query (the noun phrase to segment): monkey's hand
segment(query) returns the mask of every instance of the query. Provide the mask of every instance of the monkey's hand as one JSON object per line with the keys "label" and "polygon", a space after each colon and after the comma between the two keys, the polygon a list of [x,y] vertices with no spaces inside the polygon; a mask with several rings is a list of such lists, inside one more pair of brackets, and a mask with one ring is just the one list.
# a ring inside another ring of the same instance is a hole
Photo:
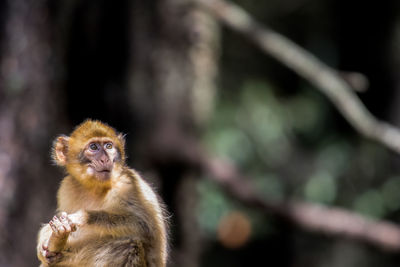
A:
{"label": "monkey's hand", "polygon": [[55,216],[50,220],[49,224],[53,232],[51,238],[54,237],[58,239],[64,239],[68,238],[69,234],[74,231],[76,231],[76,229],[77,225],[70,219],[66,212],[61,212],[60,216]]}
{"label": "monkey's hand", "polygon": [[70,214],[67,216],[69,221],[71,222],[74,227],[79,227],[85,225],[87,222],[87,218],[88,218],[87,214],[88,213],[83,210],[80,210],[74,213]]}
{"label": "monkey's hand", "polygon": [[62,212],[59,216],[55,216],[50,220],[49,225],[51,229],[51,233],[50,237],[45,240],[39,248],[39,252],[47,265],[53,264],[57,262],[61,259],[62,255],[61,251],[63,250],[67,241],[68,237],[70,233],[76,230],[76,226],[69,220],[66,213]]}
{"label": "monkey's hand", "polygon": [[62,253],[60,252],[53,252],[49,251],[48,242],[46,242],[41,245],[39,253],[41,254],[40,260],[41,259],[45,265],[43,266],[50,266],[60,261],[62,257]]}

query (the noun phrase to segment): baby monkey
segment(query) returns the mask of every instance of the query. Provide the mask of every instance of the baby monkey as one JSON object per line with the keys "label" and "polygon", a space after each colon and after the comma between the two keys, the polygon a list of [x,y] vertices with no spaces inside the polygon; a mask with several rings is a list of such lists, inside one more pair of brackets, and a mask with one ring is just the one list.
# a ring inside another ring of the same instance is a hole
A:
{"label": "baby monkey", "polygon": [[125,165],[124,137],[109,126],[99,121],[87,120],[74,130],[70,136],[60,136],[54,141],[52,157],[57,164],[65,168],[68,174],[63,180],[57,194],[58,206],[57,213],[50,222],[42,227],[38,235],[37,255],[43,266],[61,266],[65,267],[80,266],[95,267],[118,266],[153,267],[165,267],[167,259],[167,246],[166,221],[160,204],[156,195],[149,185],[136,172]]}

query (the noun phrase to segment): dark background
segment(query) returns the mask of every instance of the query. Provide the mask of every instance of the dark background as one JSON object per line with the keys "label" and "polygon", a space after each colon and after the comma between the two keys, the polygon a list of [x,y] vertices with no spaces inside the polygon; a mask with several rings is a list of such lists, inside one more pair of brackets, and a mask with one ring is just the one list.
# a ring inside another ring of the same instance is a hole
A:
{"label": "dark background", "polygon": [[[171,215],[171,266],[289,266],[296,267],[397,266],[400,260],[397,254],[347,238],[305,230],[225,194],[223,188],[210,180],[196,163],[196,153],[200,150],[211,156],[230,160],[245,174],[263,197],[276,200],[295,199],[344,208],[377,220],[388,220],[398,224],[400,217],[400,195],[399,156],[384,147],[361,136],[349,125],[328,100],[307,82],[275,60],[264,54],[245,37],[221,25],[211,16],[190,1],[169,0],[143,1],[83,1],[9,0],[0,2],[0,266],[30,266],[38,264],[35,254],[36,235],[41,223],[47,222],[54,212],[56,191],[64,173],[50,162],[51,143],[57,135],[70,133],[75,125],[87,118],[100,119],[126,134],[128,162],[153,184],[165,202]],[[353,72],[361,73],[369,80],[367,91],[358,94],[370,111],[379,118],[400,126],[399,56],[400,48],[400,3],[396,1],[273,0],[269,1],[234,1],[257,19],[311,52],[328,65],[346,75]],[[234,229],[225,235],[222,229]]]}

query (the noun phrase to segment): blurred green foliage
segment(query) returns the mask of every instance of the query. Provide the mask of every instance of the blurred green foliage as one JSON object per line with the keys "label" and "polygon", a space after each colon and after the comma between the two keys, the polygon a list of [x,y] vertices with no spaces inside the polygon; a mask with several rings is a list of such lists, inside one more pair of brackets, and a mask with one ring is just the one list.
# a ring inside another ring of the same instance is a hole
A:
{"label": "blurred green foliage", "polygon": [[198,219],[199,223],[203,230],[210,234],[215,234],[217,226],[222,216],[223,216],[233,209],[233,205],[221,191],[215,185],[210,182],[206,180],[202,180],[202,181],[198,183],[198,191],[202,197],[201,198],[198,204]]}
{"label": "blurred green foliage", "polygon": [[[224,97],[219,101],[214,116],[211,120],[204,141],[210,153],[233,161],[251,181],[259,195],[268,200],[281,200],[295,198],[327,205],[340,205],[374,218],[381,218],[400,208],[400,177],[387,178],[391,171],[386,171],[388,152],[379,145],[364,139],[356,133],[351,134],[338,130],[336,122],[331,120],[333,110],[331,105],[320,95],[306,86],[297,93],[284,97],[278,96],[276,88],[266,81],[260,80],[248,80],[243,83],[238,92]],[[248,214],[258,234],[262,233],[262,229],[272,229],[272,225],[268,223],[268,218],[239,205],[233,200],[224,195],[218,187],[210,182],[201,181],[198,188],[200,199],[198,214],[199,225],[213,238],[221,217],[230,211],[239,209]],[[256,224],[264,226],[257,229]],[[264,233],[272,232],[265,230]]]}
{"label": "blurred green foliage", "polygon": [[[302,200],[329,206],[343,207],[374,219],[386,219],[396,222],[400,221],[400,180],[398,164],[399,158],[383,146],[365,138],[349,125],[327,98],[290,70],[261,51],[246,38],[229,29],[222,34],[220,81],[216,109],[210,122],[204,141],[210,153],[231,160],[251,182],[259,195],[266,200]],[[345,77],[346,72],[360,72],[368,78],[370,88],[359,96],[368,109],[380,119],[398,123],[397,82],[397,78],[398,49],[393,33],[398,31],[398,2],[392,1],[372,4],[350,1],[279,1],[233,0],[241,7],[247,11],[263,25],[270,27],[306,49]],[[285,242],[289,247],[281,258],[275,263],[269,258],[269,266],[329,266],[333,267],[358,266],[398,266],[398,258],[394,264],[389,263],[392,259],[360,243],[338,238],[305,233],[298,229],[275,224],[265,213],[261,214],[246,206],[238,205],[235,200],[225,196],[218,187],[209,182],[199,186],[200,206],[198,216],[200,224],[210,239],[214,238],[220,218],[232,210],[240,210],[248,215],[254,228],[260,226],[269,230],[253,232],[253,240],[266,233],[263,246],[277,243],[273,236],[275,228],[279,241],[289,237]],[[223,205],[211,201],[220,198],[224,200]],[[281,260],[287,258],[293,259],[286,265]],[[234,258],[236,251],[226,258]],[[241,265],[233,260],[238,266],[248,266],[252,264]],[[380,19],[370,20],[377,15]]]}
{"label": "blurred green foliage", "polygon": [[331,203],[335,200],[337,192],[337,187],[335,179],[330,173],[323,171],[316,173],[310,177],[308,181],[306,182],[304,190],[304,194],[306,199],[311,201],[323,203]]}

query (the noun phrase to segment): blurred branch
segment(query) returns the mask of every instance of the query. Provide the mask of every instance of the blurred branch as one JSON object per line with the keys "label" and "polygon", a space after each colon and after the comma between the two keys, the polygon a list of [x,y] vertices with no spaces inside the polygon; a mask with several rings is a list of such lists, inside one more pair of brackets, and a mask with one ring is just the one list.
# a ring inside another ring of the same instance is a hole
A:
{"label": "blurred branch", "polygon": [[297,202],[285,202],[269,201],[260,197],[250,184],[246,178],[233,165],[228,162],[217,159],[204,159],[202,167],[214,181],[221,185],[224,190],[230,195],[243,202],[271,214],[279,216],[304,229],[315,232],[321,232],[330,235],[342,236],[362,241],[383,249],[393,251],[400,251],[400,227],[392,223],[384,221],[375,221],[341,208],[330,208],[315,204],[296,201]]}
{"label": "blurred branch", "polygon": [[[399,153],[400,149],[400,133],[398,129],[384,122],[380,121],[373,116],[352,90],[361,91],[368,87],[368,80],[360,73],[341,73],[331,68],[322,62],[309,52],[295,44],[285,37],[262,25],[256,21],[242,9],[232,3],[221,0],[193,0],[205,8],[228,27],[242,34],[259,46],[264,52],[270,55],[294,71],[312,84],[329,98],[350,124],[362,134],[379,142]],[[359,240],[387,250],[400,251],[400,228],[396,224],[384,221],[375,221],[350,211],[339,208],[325,207],[320,205],[298,201],[271,201],[259,196],[247,179],[231,163],[216,159],[209,159],[206,155],[201,155],[201,168],[229,194],[242,202],[274,215],[281,217],[296,225],[309,231],[320,232],[331,235],[336,235]],[[196,156],[190,159],[195,160]]]}
{"label": "blurred branch", "polygon": [[363,74],[358,72],[340,71],[339,73],[342,79],[344,79],[351,87],[354,91],[359,92],[366,92],[369,86],[369,81],[367,77]]}
{"label": "blurred branch", "polygon": [[390,251],[400,251],[400,227],[393,223],[384,221],[374,221],[358,214],[341,208],[327,207],[316,204],[301,202],[303,201],[274,201],[260,196],[251,183],[249,179],[242,174],[234,165],[227,161],[210,157],[196,139],[193,139],[183,135],[170,135],[166,134],[167,139],[160,138],[156,138],[157,142],[154,148],[149,149],[158,157],[157,162],[164,162],[168,159],[178,163],[183,164],[185,170],[198,170],[204,173],[211,179],[219,184],[224,191],[234,198],[249,206],[257,208],[263,212],[282,218],[299,227],[314,232],[323,233],[334,236],[342,236],[348,238],[356,239],[373,245],[379,248]]}
{"label": "blurred branch", "polygon": [[231,2],[220,0],[192,0],[205,8],[228,27],[242,34],[252,41],[264,51],[308,81],[328,97],[347,120],[350,124],[362,134],[385,145],[400,154],[400,131],[395,127],[385,122],[380,121],[372,115],[353,91],[349,84],[342,78],[339,73],[322,62],[313,55],[288,39],[256,21],[245,11]]}

